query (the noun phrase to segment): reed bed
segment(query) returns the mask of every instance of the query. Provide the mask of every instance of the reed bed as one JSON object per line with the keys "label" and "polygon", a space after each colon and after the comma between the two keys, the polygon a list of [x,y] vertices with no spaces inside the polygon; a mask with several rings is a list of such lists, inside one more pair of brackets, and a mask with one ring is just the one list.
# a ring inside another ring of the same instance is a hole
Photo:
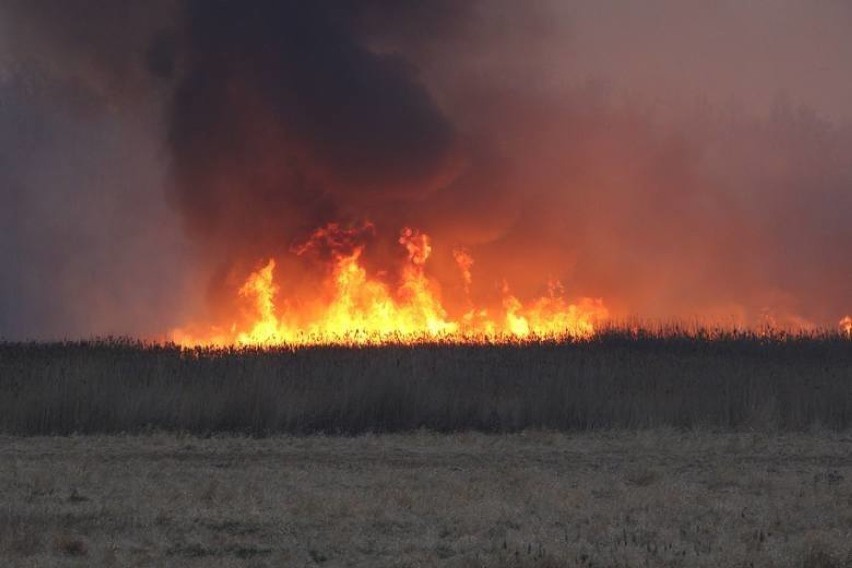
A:
{"label": "reed bed", "polygon": [[223,432],[263,436],[278,434],[400,432],[422,429],[439,432],[514,432],[532,429],[567,431],[653,428],[802,431],[817,428],[841,431],[852,427],[852,341],[841,333],[783,334],[669,327],[657,329],[608,329],[588,339],[571,341],[530,341],[505,344],[456,344],[433,341],[411,345],[193,349],[121,339],[57,343],[0,343],[0,433],[19,435],[135,433],[162,430],[204,435]]}

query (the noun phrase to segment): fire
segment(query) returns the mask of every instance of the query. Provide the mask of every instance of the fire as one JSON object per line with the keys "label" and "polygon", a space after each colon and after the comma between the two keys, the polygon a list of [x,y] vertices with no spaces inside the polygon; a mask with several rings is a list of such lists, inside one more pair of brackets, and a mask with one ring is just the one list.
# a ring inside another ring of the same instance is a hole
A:
{"label": "fire", "polygon": [[847,315],[840,320],[839,324],[840,328],[848,337],[852,338],[852,315]]}
{"label": "fire", "polygon": [[456,249],[453,253],[467,302],[464,312],[452,316],[442,301],[441,284],[428,274],[426,268],[432,253],[431,240],[427,234],[411,228],[402,229],[398,242],[408,254],[394,286],[376,275],[370,275],[362,262],[364,247],[359,238],[364,229],[343,229],[334,223],[315,231],[309,241],[293,250],[298,256],[314,250],[331,250],[327,274],[316,296],[300,303],[283,300],[276,279],[276,262],[272,259],[248,277],[238,291],[239,300],[250,316],[242,323],[233,322],[228,329],[214,327],[173,330],[173,342],[185,346],[209,345],[216,346],[282,345],[297,346],[321,344],[365,345],[371,344],[433,342],[490,343],[552,339],[590,338],[598,325],[608,319],[608,310],[600,299],[584,298],[574,303],[568,301],[560,284],[553,281],[546,296],[524,303],[511,292],[507,283],[502,286],[502,302],[496,307],[476,306],[470,296],[474,260],[467,251]]}

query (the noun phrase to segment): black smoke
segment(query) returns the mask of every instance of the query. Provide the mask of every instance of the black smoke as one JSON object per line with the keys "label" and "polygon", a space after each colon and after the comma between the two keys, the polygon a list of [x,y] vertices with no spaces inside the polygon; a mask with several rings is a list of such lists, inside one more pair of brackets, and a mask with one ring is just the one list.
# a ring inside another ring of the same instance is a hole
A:
{"label": "black smoke", "polygon": [[386,203],[430,195],[455,174],[456,132],[408,61],[396,53],[376,53],[367,48],[357,33],[366,11],[388,3],[314,2],[261,0],[256,2],[190,1],[183,7],[180,64],[183,69],[170,110],[170,138],[178,204],[194,234],[213,241],[221,249],[258,245],[251,252],[261,255],[290,244],[294,238],[330,221],[369,216]]}

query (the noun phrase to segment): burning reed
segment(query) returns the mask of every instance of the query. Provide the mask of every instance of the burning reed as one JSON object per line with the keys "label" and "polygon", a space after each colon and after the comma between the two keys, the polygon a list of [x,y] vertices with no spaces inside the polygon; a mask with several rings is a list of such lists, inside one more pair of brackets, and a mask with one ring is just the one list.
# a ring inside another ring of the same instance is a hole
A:
{"label": "burning reed", "polygon": [[766,337],[753,334],[651,333],[610,330],[586,340],[495,345],[429,344],[353,348],[328,346],[293,349],[182,349],[172,345],[144,345],[127,341],[39,344],[8,343],[0,345],[0,432],[27,435],[85,433],[136,432],[158,429],[203,434],[234,432],[261,436],[278,433],[331,433],[390,432],[415,430],[512,432],[527,429],[577,430],[666,428],[742,430],[803,430],[818,426],[841,431],[852,427],[852,342],[840,335]]}

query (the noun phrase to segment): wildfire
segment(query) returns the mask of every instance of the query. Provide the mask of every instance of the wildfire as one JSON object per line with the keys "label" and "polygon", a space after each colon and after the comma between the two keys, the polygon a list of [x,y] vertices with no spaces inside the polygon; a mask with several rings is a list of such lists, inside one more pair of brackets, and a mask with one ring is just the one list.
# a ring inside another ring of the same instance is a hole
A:
{"label": "wildfire", "polygon": [[852,316],[848,315],[840,320],[839,325],[841,330],[848,336],[852,339]]}
{"label": "wildfire", "polygon": [[547,295],[525,304],[511,292],[507,284],[503,284],[501,305],[490,308],[475,306],[470,296],[474,260],[468,252],[458,249],[453,252],[467,301],[467,308],[453,318],[442,304],[440,283],[426,273],[426,265],[432,253],[431,240],[425,233],[409,228],[402,229],[398,242],[407,252],[407,260],[402,267],[398,284],[394,285],[369,274],[362,261],[364,246],[358,240],[358,230],[343,229],[334,223],[315,231],[306,243],[293,251],[300,255],[315,249],[326,249],[332,252],[327,275],[314,298],[300,303],[281,301],[274,259],[250,275],[239,290],[239,300],[250,315],[244,323],[232,323],[229,328],[179,329],[172,332],[173,342],[185,346],[210,345],[215,346],[347,344],[352,345],[431,342],[492,343],[546,339],[584,338],[593,335],[597,326],[608,318],[608,311],[600,299],[584,298],[574,303],[567,301],[560,283],[552,282]]}

